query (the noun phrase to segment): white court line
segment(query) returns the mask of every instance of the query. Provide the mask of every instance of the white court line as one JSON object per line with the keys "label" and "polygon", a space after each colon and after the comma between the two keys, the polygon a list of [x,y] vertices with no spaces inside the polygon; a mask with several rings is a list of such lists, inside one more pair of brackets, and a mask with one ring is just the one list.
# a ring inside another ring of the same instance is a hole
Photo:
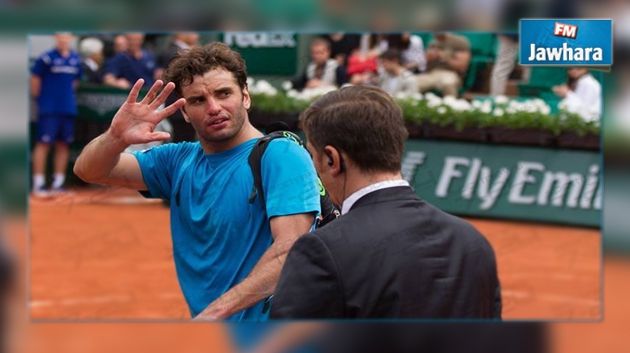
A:
{"label": "white court line", "polygon": [[98,304],[116,302],[127,302],[131,301],[131,296],[105,296],[103,297],[80,298],[57,300],[33,300],[28,304],[32,308],[46,307],[57,306],[68,306],[90,304]]}
{"label": "white court line", "polygon": [[[90,304],[99,304],[116,302],[118,303],[131,301],[131,296],[104,296],[102,297],[80,298],[57,300],[33,300],[28,304],[32,308],[51,307],[58,306],[70,306]],[[177,299],[182,298],[182,294],[178,293],[163,293],[158,295],[158,298],[163,299]]]}
{"label": "white court line", "polygon": [[518,299],[525,299],[525,298],[557,303],[567,303],[584,305],[591,306],[599,306],[601,301],[597,300],[575,298],[566,296],[549,294],[533,294],[530,292],[510,290],[502,290],[502,297],[510,297]]}

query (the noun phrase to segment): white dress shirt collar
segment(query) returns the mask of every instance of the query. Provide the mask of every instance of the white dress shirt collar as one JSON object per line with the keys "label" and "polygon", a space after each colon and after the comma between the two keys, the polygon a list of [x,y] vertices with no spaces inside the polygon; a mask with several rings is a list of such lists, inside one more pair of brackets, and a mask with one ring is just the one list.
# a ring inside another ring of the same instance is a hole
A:
{"label": "white dress shirt collar", "polygon": [[375,191],[387,188],[403,186],[410,186],[408,182],[401,179],[395,180],[387,180],[379,182],[372,184],[360,189],[352,194],[347,198],[343,201],[342,205],[341,214],[346,214],[357,201],[364,196]]}

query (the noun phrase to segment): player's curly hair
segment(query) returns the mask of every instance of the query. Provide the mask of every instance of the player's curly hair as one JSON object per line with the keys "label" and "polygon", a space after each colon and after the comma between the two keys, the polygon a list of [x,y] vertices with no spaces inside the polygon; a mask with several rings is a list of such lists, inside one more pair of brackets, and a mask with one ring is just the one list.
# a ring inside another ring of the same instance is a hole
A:
{"label": "player's curly hair", "polygon": [[222,68],[232,73],[241,89],[247,88],[247,74],[245,62],[239,53],[231,49],[228,45],[218,42],[214,42],[203,46],[179,51],[176,57],[171,61],[166,70],[164,76],[164,81],[175,83],[177,95],[182,96],[182,87],[192,83],[194,76],[202,75],[213,69]]}

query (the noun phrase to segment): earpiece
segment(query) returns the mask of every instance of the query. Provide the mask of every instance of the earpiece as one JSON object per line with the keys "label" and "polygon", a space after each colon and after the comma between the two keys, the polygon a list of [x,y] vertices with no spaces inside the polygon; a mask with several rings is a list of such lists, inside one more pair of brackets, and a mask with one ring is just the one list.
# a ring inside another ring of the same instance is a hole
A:
{"label": "earpiece", "polygon": [[[345,172],[345,164],[342,156],[341,154],[339,155],[340,161],[340,172]],[[331,154],[327,152],[328,162],[328,166],[330,166],[332,167],[334,163],[333,162],[333,158]]]}
{"label": "earpiece", "polygon": [[330,152],[326,151],[326,154],[328,158],[328,166],[333,166],[333,158]]}

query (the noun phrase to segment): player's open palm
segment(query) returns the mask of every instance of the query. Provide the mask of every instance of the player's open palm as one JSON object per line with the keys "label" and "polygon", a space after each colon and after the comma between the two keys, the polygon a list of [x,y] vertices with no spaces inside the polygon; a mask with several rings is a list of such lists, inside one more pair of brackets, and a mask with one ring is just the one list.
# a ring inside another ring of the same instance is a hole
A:
{"label": "player's open palm", "polygon": [[139,79],[132,88],[127,98],[114,117],[111,124],[110,131],[113,135],[128,145],[168,140],[171,136],[165,132],[154,131],[157,124],[164,119],[171,115],[185,104],[185,99],[180,99],[163,109],[158,109],[164,103],[175,87],[175,83],[169,82],[162,90],[163,82],[160,80],[156,81],[145,96],[141,101],[137,101],[140,90],[144,83],[144,79]]}

